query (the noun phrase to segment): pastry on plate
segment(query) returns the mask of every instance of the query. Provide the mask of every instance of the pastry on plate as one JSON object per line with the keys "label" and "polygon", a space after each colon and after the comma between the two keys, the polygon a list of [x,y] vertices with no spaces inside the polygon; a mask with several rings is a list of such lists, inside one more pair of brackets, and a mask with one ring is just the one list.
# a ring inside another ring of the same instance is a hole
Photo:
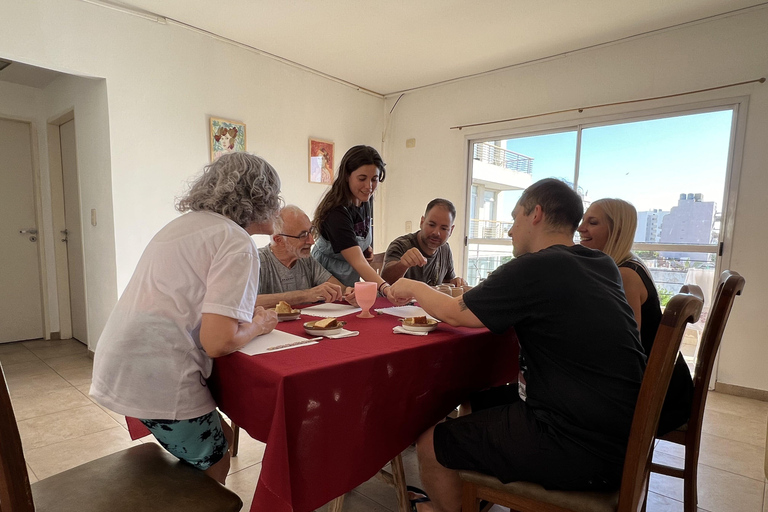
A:
{"label": "pastry on plate", "polygon": [[284,301],[281,301],[276,305],[275,310],[278,314],[288,314],[293,312],[291,305]]}
{"label": "pastry on plate", "polygon": [[339,322],[336,318],[328,317],[330,318],[325,318],[314,322],[313,328],[318,329],[326,329],[333,328],[338,326]]}

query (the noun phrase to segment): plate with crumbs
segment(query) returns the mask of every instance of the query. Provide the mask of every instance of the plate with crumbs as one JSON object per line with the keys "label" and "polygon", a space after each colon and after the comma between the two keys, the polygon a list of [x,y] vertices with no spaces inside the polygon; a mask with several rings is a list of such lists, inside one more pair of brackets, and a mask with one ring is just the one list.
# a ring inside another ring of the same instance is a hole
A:
{"label": "plate with crumbs", "polygon": [[315,327],[315,324],[322,321],[317,319],[316,321],[304,322],[304,329],[309,335],[316,336],[330,336],[340,334],[346,322],[337,320],[325,327]]}
{"label": "plate with crumbs", "polygon": [[301,315],[301,311],[294,308],[291,312],[281,313],[277,313],[278,318],[278,322],[290,321],[299,319]]}
{"label": "plate with crumbs", "polygon": [[410,317],[402,319],[402,327],[408,331],[419,332],[430,332],[436,329],[438,322],[434,319],[423,317]]}

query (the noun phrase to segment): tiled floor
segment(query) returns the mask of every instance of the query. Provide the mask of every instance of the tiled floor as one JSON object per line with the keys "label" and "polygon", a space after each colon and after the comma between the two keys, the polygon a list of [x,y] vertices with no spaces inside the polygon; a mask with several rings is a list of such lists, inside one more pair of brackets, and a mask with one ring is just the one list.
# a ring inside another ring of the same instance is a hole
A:
{"label": "tiled floor", "polygon": [[[31,341],[0,345],[0,359],[7,378],[23,443],[31,482],[141,442],[129,440],[123,417],[101,408],[88,397],[92,363],[83,344],[73,340],[57,341]],[[699,510],[713,512],[768,512],[768,493],[763,468],[768,403],[720,394],[709,393],[702,443],[699,473]],[[261,466],[264,444],[251,439],[243,432],[239,456],[233,460],[227,485],[241,496],[248,511]],[[351,491],[345,499],[345,511],[375,512],[394,511],[396,506],[393,491],[375,477]],[[647,512],[682,512],[682,486],[680,480],[654,474]],[[681,462],[682,450],[663,442],[656,449],[656,458]],[[405,461],[409,484],[419,485],[415,456],[412,449],[406,453]],[[495,511],[507,510],[496,506]]]}

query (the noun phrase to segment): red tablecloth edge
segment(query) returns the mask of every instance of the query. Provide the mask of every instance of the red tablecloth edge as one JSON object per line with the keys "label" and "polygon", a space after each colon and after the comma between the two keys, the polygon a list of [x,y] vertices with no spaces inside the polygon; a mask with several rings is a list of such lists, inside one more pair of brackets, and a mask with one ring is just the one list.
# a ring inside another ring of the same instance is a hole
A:
{"label": "red tablecloth edge", "polygon": [[146,436],[151,435],[151,433],[148,429],[139,419],[132,417],[127,416],[125,417],[129,433],[132,440],[139,439]]}

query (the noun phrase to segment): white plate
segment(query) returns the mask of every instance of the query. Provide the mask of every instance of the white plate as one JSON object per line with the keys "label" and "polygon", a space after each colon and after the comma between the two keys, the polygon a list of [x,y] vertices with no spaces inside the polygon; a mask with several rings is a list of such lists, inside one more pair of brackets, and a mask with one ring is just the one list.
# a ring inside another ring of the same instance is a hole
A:
{"label": "white plate", "polygon": [[417,332],[430,332],[436,329],[438,324],[435,320],[428,319],[429,324],[413,324],[407,321],[410,319],[402,319],[402,327],[408,331]]}
{"label": "white plate", "polygon": [[304,323],[304,328],[307,333],[313,336],[323,336],[336,335],[340,333],[343,329],[344,325],[347,323],[343,321],[339,321],[339,325],[329,328],[313,328],[316,321],[312,321]]}
{"label": "white plate", "polygon": [[301,311],[299,310],[293,310],[296,312],[288,313],[278,313],[278,322],[290,321],[299,319],[301,315]]}

